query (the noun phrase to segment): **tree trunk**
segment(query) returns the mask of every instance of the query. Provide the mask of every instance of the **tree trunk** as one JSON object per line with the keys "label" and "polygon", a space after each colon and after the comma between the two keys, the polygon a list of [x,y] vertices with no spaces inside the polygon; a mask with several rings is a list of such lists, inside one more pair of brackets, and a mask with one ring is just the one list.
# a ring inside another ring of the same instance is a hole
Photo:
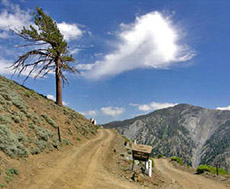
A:
{"label": "tree trunk", "polygon": [[61,69],[61,60],[60,56],[57,56],[56,63],[56,72],[55,70],[56,78],[56,104],[59,104],[57,105],[62,106],[62,81],[60,69]]}

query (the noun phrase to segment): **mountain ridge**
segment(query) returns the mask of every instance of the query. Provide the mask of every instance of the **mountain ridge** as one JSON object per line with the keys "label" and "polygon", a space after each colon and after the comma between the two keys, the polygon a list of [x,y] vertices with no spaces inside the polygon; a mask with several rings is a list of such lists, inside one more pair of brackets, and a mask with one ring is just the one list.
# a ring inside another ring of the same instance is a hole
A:
{"label": "mountain ridge", "polygon": [[[206,163],[213,164],[217,161],[220,161],[221,166],[229,170],[230,168],[230,141],[227,137],[230,132],[230,111],[208,109],[187,104],[178,104],[173,107],[157,110],[148,114],[139,116],[128,120],[107,123],[103,127],[110,128],[115,128],[119,132],[129,138],[143,144],[148,144],[153,146],[153,155],[161,153],[165,154],[167,156],[175,155],[181,157],[189,165],[196,167],[201,163]],[[214,145],[215,149],[212,149]]]}

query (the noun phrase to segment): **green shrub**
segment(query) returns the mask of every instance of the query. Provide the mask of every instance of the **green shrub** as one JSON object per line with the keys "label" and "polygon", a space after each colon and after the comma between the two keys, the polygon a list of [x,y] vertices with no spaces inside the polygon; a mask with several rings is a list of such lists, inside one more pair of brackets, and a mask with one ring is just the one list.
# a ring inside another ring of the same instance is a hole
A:
{"label": "green shrub", "polygon": [[19,173],[20,172],[16,169],[14,168],[11,168],[7,169],[5,173],[6,173],[5,181],[8,183],[11,181],[12,181],[12,180],[14,176],[14,175],[18,175]]}
{"label": "green shrub", "polygon": [[35,143],[42,153],[43,150],[44,151],[47,147],[47,143],[43,141],[37,141],[39,140],[35,141]]}
{"label": "green shrub", "polygon": [[25,121],[25,118],[24,113],[23,113],[19,111],[15,112],[13,112],[11,118],[13,119],[15,123],[19,123],[21,121]]}
{"label": "green shrub", "polygon": [[36,136],[37,134],[38,139],[46,141],[50,140],[48,139],[53,136],[53,133],[50,131],[44,128],[40,127],[37,126],[31,123],[32,125],[31,127],[35,130]]}
{"label": "green shrub", "polygon": [[0,103],[0,111],[3,111],[4,109],[2,105]]}
{"label": "green shrub", "polygon": [[2,124],[6,124],[10,122],[10,121],[7,115],[0,115],[0,123]]}
{"label": "green shrub", "polygon": [[10,168],[6,170],[6,175],[18,175],[19,173],[19,171],[15,168]]}
{"label": "green shrub", "polygon": [[38,148],[34,148],[31,150],[31,154],[35,155],[33,154],[38,154],[42,151]]}
{"label": "green shrub", "polygon": [[13,119],[15,123],[20,123],[20,117],[18,116],[12,116],[12,120]]}
{"label": "green shrub", "polygon": [[0,184],[0,188],[3,188],[8,186],[5,184]]}
{"label": "green shrub", "polygon": [[165,156],[163,154],[159,154],[158,153],[157,158],[161,158]]}
{"label": "green shrub", "polygon": [[32,120],[35,125],[40,125],[41,123],[41,121],[39,117],[35,114],[36,115],[34,115]]}
{"label": "green shrub", "polygon": [[23,132],[19,132],[17,135],[18,141],[24,144],[27,142],[27,138],[24,134]]}
{"label": "green shrub", "polygon": [[27,118],[30,119],[34,118],[33,117],[31,113],[27,111],[25,112],[23,113],[25,113]]}
{"label": "green shrub", "polygon": [[171,156],[171,161],[175,161],[181,165],[183,165],[183,162],[181,158],[174,156],[172,158]]}
{"label": "green shrub", "polygon": [[70,139],[64,139],[62,142],[66,145],[74,145],[68,140]]}
{"label": "green shrub", "polygon": [[0,150],[1,150],[5,153],[12,157],[24,157],[28,156],[29,152],[27,148],[22,144],[18,141],[18,139],[11,131],[8,127],[9,126],[4,125],[0,125]]}
{"label": "green shrub", "polygon": [[13,89],[8,87],[8,84],[4,85],[4,84],[0,86],[1,100],[2,101],[4,102],[4,100],[9,102],[11,103],[9,105],[13,104],[15,106],[23,112],[26,113],[28,108],[28,107],[25,103],[24,101],[19,94],[16,93]]}
{"label": "green shrub", "polygon": [[0,94],[0,104],[5,104],[5,100]]}
{"label": "green shrub", "polygon": [[[197,171],[197,174],[200,174],[205,172],[209,172],[213,174],[216,174],[216,168],[212,166],[208,165],[199,165],[196,171]],[[224,175],[228,174],[227,171],[221,168],[218,169],[220,175]]]}
{"label": "green shrub", "polygon": [[81,140],[78,136],[76,139],[77,141],[81,141]]}
{"label": "green shrub", "polygon": [[55,128],[57,128],[57,126],[55,122],[47,115],[46,114],[42,114],[42,116],[47,122],[48,123]]}

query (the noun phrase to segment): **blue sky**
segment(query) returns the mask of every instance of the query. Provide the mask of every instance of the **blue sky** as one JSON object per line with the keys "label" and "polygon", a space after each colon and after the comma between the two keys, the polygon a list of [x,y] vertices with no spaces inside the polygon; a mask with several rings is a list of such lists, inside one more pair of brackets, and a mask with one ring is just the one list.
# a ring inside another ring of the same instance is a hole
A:
{"label": "blue sky", "polygon": [[[64,36],[76,61],[74,65],[82,71],[81,75],[66,74],[71,84],[63,88],[63,99],[68,106],[88,117],[93,117],[100,123],[131,118],[137,115],[144,114],[162,108],[172,106],[179,103],[187,103],[213,109],[220,107],[224,109],[230,109],[230,76],[230,23],[229,0],[163,0],[118,0],[114,1],[106,0],[38,0],[34,1],[28,0],[1,0],[0,7],[0,74],[10,79],[13,73],[7,66],[17,59],[17,57],[27,50],[15,46],[24,42],[11,33],[9,29],[20,28],[24,25],[28,26],[33,20],[31,14],[38,5],[56,21],[60,30]],[[45,78],[35,80],[30,77],[24,85],[52,98],[55,94],[55,81],[52,73]],[[23,74],[20,78],[14,77],[13,79],[21,83],[24,78]]]}

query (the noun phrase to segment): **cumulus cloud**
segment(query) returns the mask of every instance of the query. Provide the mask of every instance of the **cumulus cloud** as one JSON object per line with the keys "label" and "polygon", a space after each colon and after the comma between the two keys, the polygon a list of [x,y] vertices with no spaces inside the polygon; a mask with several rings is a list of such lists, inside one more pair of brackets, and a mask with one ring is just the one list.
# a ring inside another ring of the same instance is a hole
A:
{"label": "cumulus cloud", "polygon": [[3,4],[5,8],[0,12],[0,29],[1,33],[0,34],[0,38],[8,38],[10,35],[7,33],[11,30],[9,29],[21,29],[23,26],[31,24],[31,18],[32,18],[30,10],[24,10],[20,9],[19,5],[13,4],[6,0],[3,0],[2,3]]}
{"label": "cumulus cloud", "polygon": [[85,76],[93,79],[97,79],[110,76],[116,75],[121,73],[127,71],[139,68],[146,68],[163,69],[167,68],[173,64],[184,61],[190,60],[195,54],[185,45],[181,45],[182,37],[177,30],[172,24],[169,18],[164,17],[161,13],[157,12],[151,12],[147,14],[136,18],[135,23],[131,24],[121,24],[122,31],[117,35],[120,40],[117,45],[117,49],[113,52],[109,54],[105,55],[102,61],[96,61],[90,71],[85,74]]}
{"label": "cumulus cloud", "polygon": [[226,107],[218,107],[215,109],[220,110],[230,110],[230,105]]}
{"label": "cumulus cloud", "polygon": [[[7,0],[2,0],[2,4],[3,4],[5,8],[0,12],[0,38],[8,38],[11,36],[7,33],[12,29],[16,29],[20,30],[24,26],[28,26],[32,24],[31,19],[32,21],[32,17],[31,10],[23,10],[16,4],[14,4]],[[64,22],[62,22],[57,24],[57,25],[61,32],[64,36],[64,39],[68,41],[76,39],[82,35],[83,31],[79,29],[78,25],[76,24],[71,24]]]}
{"label": "cumulus cloud", "polygon": [[[55,99],[54,95],[51,95],[49,94],[45,96],[47,97],[47,98],[51,100],[56,101],[56,97]],[[66,106],[68,105],[68,103],[64,101],[63,100],[63,105]]]}
{"label": "cumulus cloud", "polygon": [[76,25],[78,24],[71,24],[64,22],[60,23],[57,23],[57,25],[60,31],[64,36],[64,39],[67,41],[73,40],[79,38],[83,33],[83,31],[79,29],[80,28]]}
{"label": "cumulus cloud", "polygon": [[124,113],[125,109],[121,107],[102,107],[101,110],[102,111],[104,115],[115,116],[116,116],[120,115]]}
{"label": "cumulus cloud", "polygon": [[172,103],[164,103],[152,102],[149,104],[136,104],[130,103],[130,105],[136,107],[141,111],[152,111],[165,108],[172,107],[178,104]]}

